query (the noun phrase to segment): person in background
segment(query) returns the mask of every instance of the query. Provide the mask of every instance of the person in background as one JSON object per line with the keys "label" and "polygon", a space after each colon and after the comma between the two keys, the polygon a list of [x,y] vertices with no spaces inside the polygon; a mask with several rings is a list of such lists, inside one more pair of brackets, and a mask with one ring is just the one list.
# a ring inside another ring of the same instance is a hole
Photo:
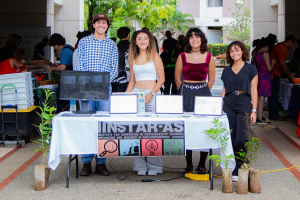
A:
{"label": "person in background", "polygon": [[174,54],[175,64],[179,56],[183,51],[184,53],[184,45],[183,41],[178,41],[177,44],[176,50]]}
{"label": "person in background", "polygon": [[72,64],[74,48],[71,45],[67,44],[65,38],[61,35],[57,33],[53,33],[49,39],[49,46],[53,46],[54,50],[58,51],[61,50],[60,61],[59,65],[57,66],[48,68],[49,73],[50,72],[54,71],[69,70],[73,70],[73,64]]}
{"label": "person in background", "polygon": [[175,48],[174,43],[170,42],[171,43],[167,43],[167,47],[165,46],[163,47],[164,49],[160,56],[162,60],[164,67],[165,76],[164,91],[163,90],[164,95],[169,95],[170,93],[170,88],[171,90],[171,94],[174,95],[178,93],[174,77],[175,67]]}
{"label": "person in background", "polygon": [[[130,41],[129,54],[130,80],[126,92],[144,92],[145,98],[145,110],[151,112],[155,111],[155,95],[160,93],[160,89],[163,84],[165,80],[163,64],[156,50],[155,41],[152,34],[146,29],[141,29],[143,30],[133,32],[131,43]],[[137,175],[145,176],[148,171],[148,174],[153,176],[163,172],[162,169],[162,157],[154,156],[156,157],[133,157],[134,161],[133,170],[137,171]],[[156,80],[158,75],[158,82]]]}
{"label": "person in background", "polygon": [[[92,22],[94,33],[89,36],[82,38],[79,42],[78,47],[78,51],[76,59],[74,71],[83,71],[106,72],[110,72],[109,82],[111,83],[118,75],[118,51],[117,44],[108,38],[106,34],[110,26],[110,18],[106,14],[102,14],[98,13],[93,16]],[[106,176],[111,175],[107,169],[105,163],[107,158],[99,158],[94,154],[86,154],[81,156],[81,160],[83,163],[83,167],[80,176],[88,176],[92,173],[91,162],[95,157],[96,163],[95,172],[102,176]],[[106,101],[89,101],[89,111],[109,111],[110,104]],[[109,94],[111,94],[111,88],[109,88]]]}
{"label": "person in background", "polygon": [[[258,74],[256,67],[246,62],[249,61],[249,54],[247,48],[243,43],[238,41],[234,41],[227,47],[226,56],[226,60],[230,65],[225,68],[224,69],[221,76],[221,80],[223,81],[223,90],[221,95],[224,99],[223,110],[227,115],[229,122],[229,126],[231,130],[231,138],[234,154],[236,156],[238,151],[239,153],[242,149],[246,153],[245,142],[250,138],[246,138],[245,132],[248,128],[245,120],[249,120],[252,125],[256,122],[257,94]],[[232,174],[232,181],[238,181],[238,171],[243,163],[243,161],[236,157],[236,166]],[[249,119],[245,118],[249,114]]]}
{"label": "person in background", "polygon": [[299,39],[296,41],[298,46],[297,49],[296,47],[293,53],[293,60],[294,62],[298,62],[299,65],[300,63],[300,39]]}
{"label": "person in background", "polygon": [[185,36],[183,35],[179,35],[177,39],[179,43],[179,41],[182,41],[183,42],[185,38]]}
{"label": "person in background", "polygon": [[[83,32],[78,32],[77,36],[76,36],[78,39],[76,43],[77,48],[78,47],[79,41],[83,38],[88,36],[92,34],[90,31],[81,31]],[[73,54],[72,63],[72,65],[75,66],[76,57],[77,57],[78,50],[76,47]]]}
{"label": "person in background", "polygon": [[[155,40],[157,51],[157,53],[159,53],[159,49],[157,39],[153,34],[154,41]],[[145,27],[143,27],[142,30],[146,30],[150,32],[149,28]]]}
{"label": "person in background", "polygon": [[277,37],[275,34],[271,34],[271,32],[267,37],[269,45],[270,45],[269,48],[268,54],[269,53],[271,56],[271,53],[276,43],[278,42]]}
{"label": "person in background", "polygon": [[253,41],[252,46],[254,48],[251,55],[251,64],[255,66],[255,56],[258,50],[259,48],[260,50],[259,42],[260,44],[260,39],[257,39]]}
{"label": "person in background", "polygon": [[0,75],[7,74],[16,73],[27,72],[27,69],[25,65],[26,60],[25,51],[21,48],[19,48],[14,51],[14,56],[5,60],[0,63]]}
{"label": "person in background", "polygon": [[78,32],[76,36],[77,40],[77,41],[74,46],[74,49],[77,49],[78,45],[78,40],[81,36],[81,33],[83,32],[79,31]]}
{"label": "person in background", "polygon": [[48,43],[48,38],[46,37],[44,37],[41,42],[39,42],[36,46],[35,44],[34,51],[33,59],[40,60],[46,59],[45,56],[45,51],[44,49],[46,45],[47,47]]}
{"label": "person in background", "polygon": [[163,47],[167,47],[169,42],[172,42],[174,45],[174,50],[177,45],[177,40],[173,38],[172,39],[172,34],[170,30],[167,30],[165,33],[165,34],[167,38],[167,40],[166,38],[163,42]]}
{"label": "person in background", "polygon": [[270,55],[270,58],[276,60],[272,70],[273,74],[273,78],[271,81],[271,95],[268,99],[269,117],[269,119],[274,120],[282,121],[286,121],[286,118],[284,117],[279,116],[279,111],[278,102],[280,87],[281,70],[288,75],[288,77],[291,81],[294,77],[294,74],[290,72],[285,62],[286,61],[286,57],[287,49],[289,49],[293,47],[296,42],[296,37],[292,35],[288,35],[290,36],[287,36],[284,42],[279,43],[275,45]]}
{"label": "person in background", "polygon": [[16,34],[10,34],[6,39],[4,43],[5,47],[4,45],[0,50],[0,62],[1,62],[10,58],[14,57],[14,52],[18,47],[20,44],[20,40],[21,42],[22,37]]}
{"label": "person in background", "polygon": [[256,123],[258,124],[271,123],[264,118],[263,117],[263,113],[264,101],[266,97],[270,97],[271,95],[271,72],[273,67],[270,61],[270,57],[268,52],[269,48],[269,42],[267,38],[261,38],[259,45],[260,49],[256,52],[255,61],[256,66],[258,73],[258,86],[257,90],[258,94],[257,109],[257,118]]}
{"label": "person in background", "polygon": [[116,43],[117,42],[117,38],[113,37],[111,38],[110,39]]}
{"label": "person in background", "polygon": [[[212,96],[210,91],[215,81],[215,63],[212,54],[208,53],[207,40],[205,34],[198,28],[191,28],[187,33],[184,42],[184,52],[180,54],[177,60],[175,70],[175,79],[177,87],[179,91],[178,94],[183,95],[183,108],[184,112],[194,112],[194,108],[195,96]],[[193,171],[192,151],[187,149],[186,154],[186,160],[187,166],[184,173],[188,173]],[[200,152],[200,159],[196,171],[206,171],[205,163],[207,158],[208,152]],[[208,82],[206,83],[207,75],[208,77]],[[183,83],[182,80],[182,75],[183,77]]]}
{"label": "person in background", "polygon": [[127,71],[129,71],[129,66],[126,66],[127,63],[128,65],[128,55],[129,45],[130,33],[130,29],[127,27],[122,27],[118,29],[117,34],[117,35],[120,40],[118,44],[117,43],[118,49],[118,76],[112,83],[112,92],[125,92],[127,88],[129,80],[127,77]]}

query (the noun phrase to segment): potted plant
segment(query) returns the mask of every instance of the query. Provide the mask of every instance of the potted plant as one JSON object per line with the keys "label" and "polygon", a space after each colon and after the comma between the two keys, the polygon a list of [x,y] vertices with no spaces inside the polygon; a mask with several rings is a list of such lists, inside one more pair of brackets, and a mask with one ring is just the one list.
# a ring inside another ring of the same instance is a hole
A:
{"label": "potted plant", "polygon": [[[239,175],[238,188],[237,193],[240,194],[247,194],[249,190],[249,185],[250,187],[250,192],[255,193],[261,193],[260,181],[259,176],[259,169],[254,165],[256,160],[258,159],[258,155],[261,145],[261,140],[255,135],[253,133],[250,128],[251,124],[250,122],[250,118],[249,114],[246,114],[245,120],[245,124],[247,128],[245,132],[246,136],[248,140],[245,144],[246,153],[242,150],[239,152],[237,157],[243,162],[241,166],[241,169],[239,169]],[[260,131],[266,131],[271,129],[275,127],[274,126],[268,125],[262,125],[264,126],[259,126],[256,128]]]}
{"label": "potted plant", "polygon": [[222,169],[222,192],[225,193],[232,193],[233,191],[232,178],[232,169],[228,167],[229,160],[233,159],[235,155],[230,154],[227,157],[225,153],[227,145],[227,141],[230,139],[229,135],[230,133],[224,128],[223,127],[222,122],[219,122],[219,119],[215,118],[214,119],[213,121],[214,127],[210,129],[205,131],[205,133],[209,135],[211,139],[221,144],[221,148],[223,156],[223,158],[219,155],[213,155],[209,156],[209,158],[217,163],[217,166],[220,162],[225,164],[225,169]]}
{"label": "potted plant", "polygon": [[55,115],[56,108],[51,105],[50,106],[49,99],[55,94],[50,89],[46,89],[45,92],[45,100],[39,108],[41,110],[41,114],[37,112],[41,119],[41,123],[38,125],[34,125],[38,128],[41,135],[41,139],[36,140],[38,141],[32,141],[40,144],[40,148],[35,150],[36,151],[42,151],[43,155],[43,157],[41,165],[36,165],[35,168],[35,190],[44,190],[47,186],[48,188],[48,180],[50,172],[50,169],[47,167],[46,162],[46,156],[48,155],[49,151],[51,135],[52,127],[51,128],[52,119]]}

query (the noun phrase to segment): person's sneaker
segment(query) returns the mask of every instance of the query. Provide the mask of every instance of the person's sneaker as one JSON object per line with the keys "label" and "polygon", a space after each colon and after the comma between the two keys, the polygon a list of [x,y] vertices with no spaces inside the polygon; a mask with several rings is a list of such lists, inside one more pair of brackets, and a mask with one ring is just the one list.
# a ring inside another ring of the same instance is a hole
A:
{"label": "person's sneaker", "polygon": [[146,175],[146,171],[138,171],[137,174],[139,176],[145,176]]}
{"label": "person's sneaker", "polygon": [[238,182],[238,176],[233,175],[232,178],[233,183],[234,182]]}
{"label": "person's sneaker", "polygon": [[153,170],[149,170],[148,173],[149,176],[156,176],[157,174],[158,173]]}

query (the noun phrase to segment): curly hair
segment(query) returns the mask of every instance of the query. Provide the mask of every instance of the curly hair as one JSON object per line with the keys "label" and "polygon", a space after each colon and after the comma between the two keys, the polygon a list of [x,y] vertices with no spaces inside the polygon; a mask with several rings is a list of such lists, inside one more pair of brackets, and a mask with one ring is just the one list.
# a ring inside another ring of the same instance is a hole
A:
{"label": "curly hair", "polygon": [[149,30],[145,29],[141,29],[143,30],[136,31],[133,33],[131,41],[129,47],[129,65],[132,66],[133,64],[134,58],[135,60],[138,56],[140,52],[139,48],[136,44],[136,41],[137,37],[140,33],[144,33],[148,35],[149,40],[149,44],[147,48],[147,55],[146,59],[148,63],[149,62],[154,59],[154,55],[157,54],[157,50],[156,45],[154,38],[152,34]]}
{"label": "curly hair", "polygon": [[27,60],[27,58],[26,58],[24,49],[20,48],[19,48],[15,50],[14,53],[14,57],[17,62],[21,62],[23,60]]}
{"label": "curly hair", "polygon": [[66,43],[66,42],[65,38],[61,35],[57,33],[55,33],[51,35],[48,42],[49,46],[60,45],[65,45]]}
{"label": "curly hair", "polygon": [[194,35],[199,36],[201,38],[201,42],[200,51],[202,54],[208,51],[207,43],[208,43],[207,39],[204,33],[198,28],[190,28],[187,33],[184,39],[184,52],[189,53],[191,53],[192,49],[192,48],[189,42],[190,37],[192,37]]}
{"label": "curly hair", "polygon": [[228,47],[227,46],[226,54],[226,58],[227,64],[228,62],[231,66],[234,62],[235,61],[231,58],[230,53],[231,48],[234,47],[238,46],[240,47],[242,52],[243,52],[242,57],[242,59],[245,63],[245,61],[249,61],[249,53],[247,48],[244,43],[243,43],[239,41],[235,41],[231,43],[230,43]]}

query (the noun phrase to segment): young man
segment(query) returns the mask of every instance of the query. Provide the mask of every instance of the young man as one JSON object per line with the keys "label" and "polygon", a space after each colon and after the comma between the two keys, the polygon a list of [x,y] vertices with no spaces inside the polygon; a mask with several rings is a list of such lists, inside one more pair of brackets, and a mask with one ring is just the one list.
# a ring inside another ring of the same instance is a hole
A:
{"label": "young man", "polygon": [[68,70],[73,70],[72,60],[73,56],[74,49],[71,45],[67,44],[65,38],[61,35],[57,33],[53,33],[49,39],[49,46],[53,46],[53,47],[56,51],[61,50],[60,60],[60,64],[58,66],[49,68],[49,72],[55,71]]}
{"label": "young man", "polygon": [[13,58],[9,58],[0,63],[0,75],[15,73],[27,72],[27,69],[25,65],[26,59],[24,50],[20,48],[19,48],[14,51],[14,56]]}
{"label": "young man", "polygon": [[[110,83],[117,77],[118,73],[118,49],[116,43],[114,42],[105,35],[110,25],[110,18],[104,14],[95,14],[92,21],[94,33],[89,36],[82,38],[79,42],[78,47],[78,51],[75,64],[74,71],[85,71],[106,72],[110,72]],[[91,154],[86,155],[82,155],[81,159],[84,164],[81,172],[81,176],[86,176],[90,175],[91,171],[91,163],[94,157],[96,157],[96,168],[95,172],[103,176],[109,175],[109,172],[105,166],[106,158],[97,158],[97,155]],[[89,111],[109,111],[109,102],[93,101],[89,101]]]}
{"label": "young man", "polygon": [[165,32],[165,36],[166,34],[167,39],[163,41],[163,47],[167,47],[169,42],[172,42],[174,45],[174,50],[177,45],[177,40],[173,38],[172,39],[172,34],[170,30],[168,30]]}
{"label": "young man", "polygon": [[294,74],[289,72],[289,71],[285,62],[286,61],[286,57],[287,49],[289,49],[293,47],[296,42],[296,37],[292,35],[288,35],[290,36],[287,36],[284,42],[279,43],[274,46],[270,55],[270,59],[275,59],[276,63],[274,64],[272,72],[273,72],[273,78],[271,81],[271,97],[268,97],[269,118],[272,120],[285,121],[286,121],[286,118],[284,117],[279,116],[278,100],[279,96],[281,77],[281,75],[280,71],[283,70],[283,72],[287,74],[289,78],[290,79],[294,78]]}
{"label": "young man", "polygon": [[126,66],[126,62],[128,65],[128,55],[129,45],[130,33],[130,29],[127,27],[122,27],[118,29],[117,34],[117,35],[120,40],[118,44],[117,43],[118,51],[118,76],[112,83],[112,92],[125,92],[127,88],[129,80],[129,70],[129,66]]}

